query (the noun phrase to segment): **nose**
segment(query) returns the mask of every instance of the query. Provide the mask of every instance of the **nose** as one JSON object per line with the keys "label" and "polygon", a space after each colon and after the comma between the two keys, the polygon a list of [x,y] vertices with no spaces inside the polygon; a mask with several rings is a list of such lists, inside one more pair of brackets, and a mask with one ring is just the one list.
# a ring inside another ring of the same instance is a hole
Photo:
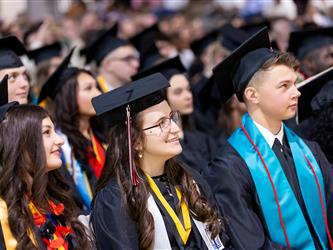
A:
{"label": "nose", "polygon": [[64,143],[64,142],[63,138],[56,133],[56,137],[55,144],[61,147]]}
{"label": "nose", "polygon": [[29,83],[26,77],[27,76],[21,75],[20,75],[18,79],[18,83],[21,89],[22,88],[27,88],[29,87]]}
{"label": "nose", "polygon": [[292,97],[295,98],[299,98],[301,95],[300,91],[298,90],[296,86],[292,87],[294,88],[293,95]]}
{"label": "nose", "polygon": [[180,132],[180,128],[178,124],[174,121],[171,119],[171,125],[170,123],[171,128],[170,129],[170,133],[179,133]]}

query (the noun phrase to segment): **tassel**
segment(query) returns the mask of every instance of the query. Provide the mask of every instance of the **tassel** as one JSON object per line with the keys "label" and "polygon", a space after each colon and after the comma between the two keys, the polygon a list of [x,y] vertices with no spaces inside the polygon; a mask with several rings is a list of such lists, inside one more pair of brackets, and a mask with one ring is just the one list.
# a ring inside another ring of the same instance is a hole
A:
{"label": "tassel", "polygon": [[129,105],[127,105],[126,110],[126,125],[128,140],[128,145],[129,161],[131,180],[133,185],[136,186],[139,184],[139,178],[136,167],[134,161],[132,151],[132,133],[131,120],[130,109]]}

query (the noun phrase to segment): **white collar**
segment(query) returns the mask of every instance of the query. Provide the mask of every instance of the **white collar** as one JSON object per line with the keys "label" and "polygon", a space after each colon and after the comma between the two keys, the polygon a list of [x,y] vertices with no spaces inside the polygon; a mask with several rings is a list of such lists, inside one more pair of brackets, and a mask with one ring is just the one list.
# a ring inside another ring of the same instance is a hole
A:
{"label": "white collar", "polygon": [[283,138],[284,134],[283,123],[281,123],[281,128],[277,135],[275,135],[272,133],[266,128],[254,121],[253,121],[256,126],[265,139],[266,141],[272,149],[272,147],[276,138],[280,141],[281,144],[283,144]]}

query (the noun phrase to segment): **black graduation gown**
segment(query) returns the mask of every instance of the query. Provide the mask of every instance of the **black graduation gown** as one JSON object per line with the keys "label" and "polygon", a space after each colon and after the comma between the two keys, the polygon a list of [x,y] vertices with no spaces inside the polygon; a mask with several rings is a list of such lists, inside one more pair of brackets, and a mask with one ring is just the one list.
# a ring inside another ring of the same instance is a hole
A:
{"label": "black graduation gown", "polygon": [[201,173],[208,164],[215,156],[217,149],[217,143],[212,137],[198,131],[184,131],[184,137],[182,141],[181,139],[181,144],[183,149],[182,153],[177,157],[179,161],[185,164],[189,167],[194,169],[200,173]]}
{"label": "black graduation gown", "polygon": [[[129,216],[126,210],[122,207],[121,194],[118,184],[115,180],[111,180],[105,188],[98,192],[95,198],[91,215],[91,219],[96,238],[96,243],[97,249],[101,249],[105,250],[110,249],[138,249],[138,238],[136,224]],[[180,239],[177,238],[177,233],[171,221],[164,213],[160,206],[159,202],[153,196],[161,212],[167,231],[171,246],[175,249],[206,249],[202,239],[193,221],[192,222],[192,230],[187,247],[180,247]],[[224,233],[221,234],[221,239],[227,250],[228,249],[233,249],[228,236]],[[205,194],[206,189],[208,188],[207,184],[201,185],[198,179],[202,180],[197,173],[195,178],[203,194]],[[168,193],[159,182],[156,183],[162,188],[161,192],[165,194]],[[211,196],[206,196],[208,200],[213,197]],[[188,172],[194,172],[192,169]]]}
{"label": "black graduation gown", "polygon": [[6,250],[4,239],[4,237],[1,224],[0,222],[0,250]]}
{"label": "black graduation gown", "polygon": [[[286,248],[271,241],[260,204],[259,198],[250,172],[245,162],[234,148],[227,142],[220,149],[219,154],[210,165],[203,173],[203,176],[210,185],[217,201],[230,225],[232,231],[237,233],[230,235],[233,237],[233,243],[236,249],[286,249]],[[332,179],[333,175],[332,168],[317,143],[311,142],[304,140],[313,153],[321,169],[325,184],[327,207],[327,213],[330,232],[333,232],[333,184]],[[311,232],[313,233],[312,226],[305,211],[301,193],[297,179],[296,173],[290,150],[286,142],[287,148],[285,148],[286,155],[290,154],[289,160],[286,156],[288,162],[293,164],[281,164],[288,180],[298,200]],[[315,235],[312,234],[316,245],[319,245]]]}

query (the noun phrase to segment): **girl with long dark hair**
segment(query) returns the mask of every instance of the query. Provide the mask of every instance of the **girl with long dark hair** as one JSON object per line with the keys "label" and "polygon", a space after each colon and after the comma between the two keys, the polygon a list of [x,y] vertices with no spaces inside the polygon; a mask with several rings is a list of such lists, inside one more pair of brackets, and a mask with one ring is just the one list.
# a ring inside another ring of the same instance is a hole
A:
{"label": "girl with long dark hair", "polygon": [[63,62],[45,84],[42,89],[40,100],[48,96],[53,99],[52,106],[52,115],[56,123],[57,131],[64,140],[65,143],[62,149],[62,158],[65,164],[64,175],[68,177],[71,182],[75,195],[77,204],[84,210],[89,210],[93,194],[93,190],[95,182],[100,176],[105,160],[105,154],[103,146],[101,142],[101,136],[92,125],[92,119],[96,116],[90,100],[101,93],[97,88],[97,82],[93,75],[88,71],[73,67],[68,67],[70,53]]}
{"label": "girl with long dark hair", "polygon": [[108,147],[106,164],[103,170],[102,176],[97,185],[92,211],[91,219],[95,234],[98,249],[222,249],[224,244],[228,244],[228,238],[224,231],[222,220],[208,198],[210,194],[203,181],[194,170],[192,174],[175,160],[175,156],[181,153],[182,149],[179,139],[180,128],[177,124],[179,117],[176,112],[172,111],[160,90],[167,88],[170,84],[161,74],[157,73],[128,84],[122,87],[93,99],[93,103],[97,114],[109,116],[113,124],[110,137],[112,146]]}
{"label": "girl with long dark hair", "polygon": [[77,210],[69,192],[69,186],[63,179],[59,171],[62,164],[60,151],[63,141],[56,133],[51,118],[45,110],[37,106],[27,105],[20,105],[10,107],[0,125],[0,217],[5,249],[90,249],[90,242],[85,234],[84,227],[76,217]]}

